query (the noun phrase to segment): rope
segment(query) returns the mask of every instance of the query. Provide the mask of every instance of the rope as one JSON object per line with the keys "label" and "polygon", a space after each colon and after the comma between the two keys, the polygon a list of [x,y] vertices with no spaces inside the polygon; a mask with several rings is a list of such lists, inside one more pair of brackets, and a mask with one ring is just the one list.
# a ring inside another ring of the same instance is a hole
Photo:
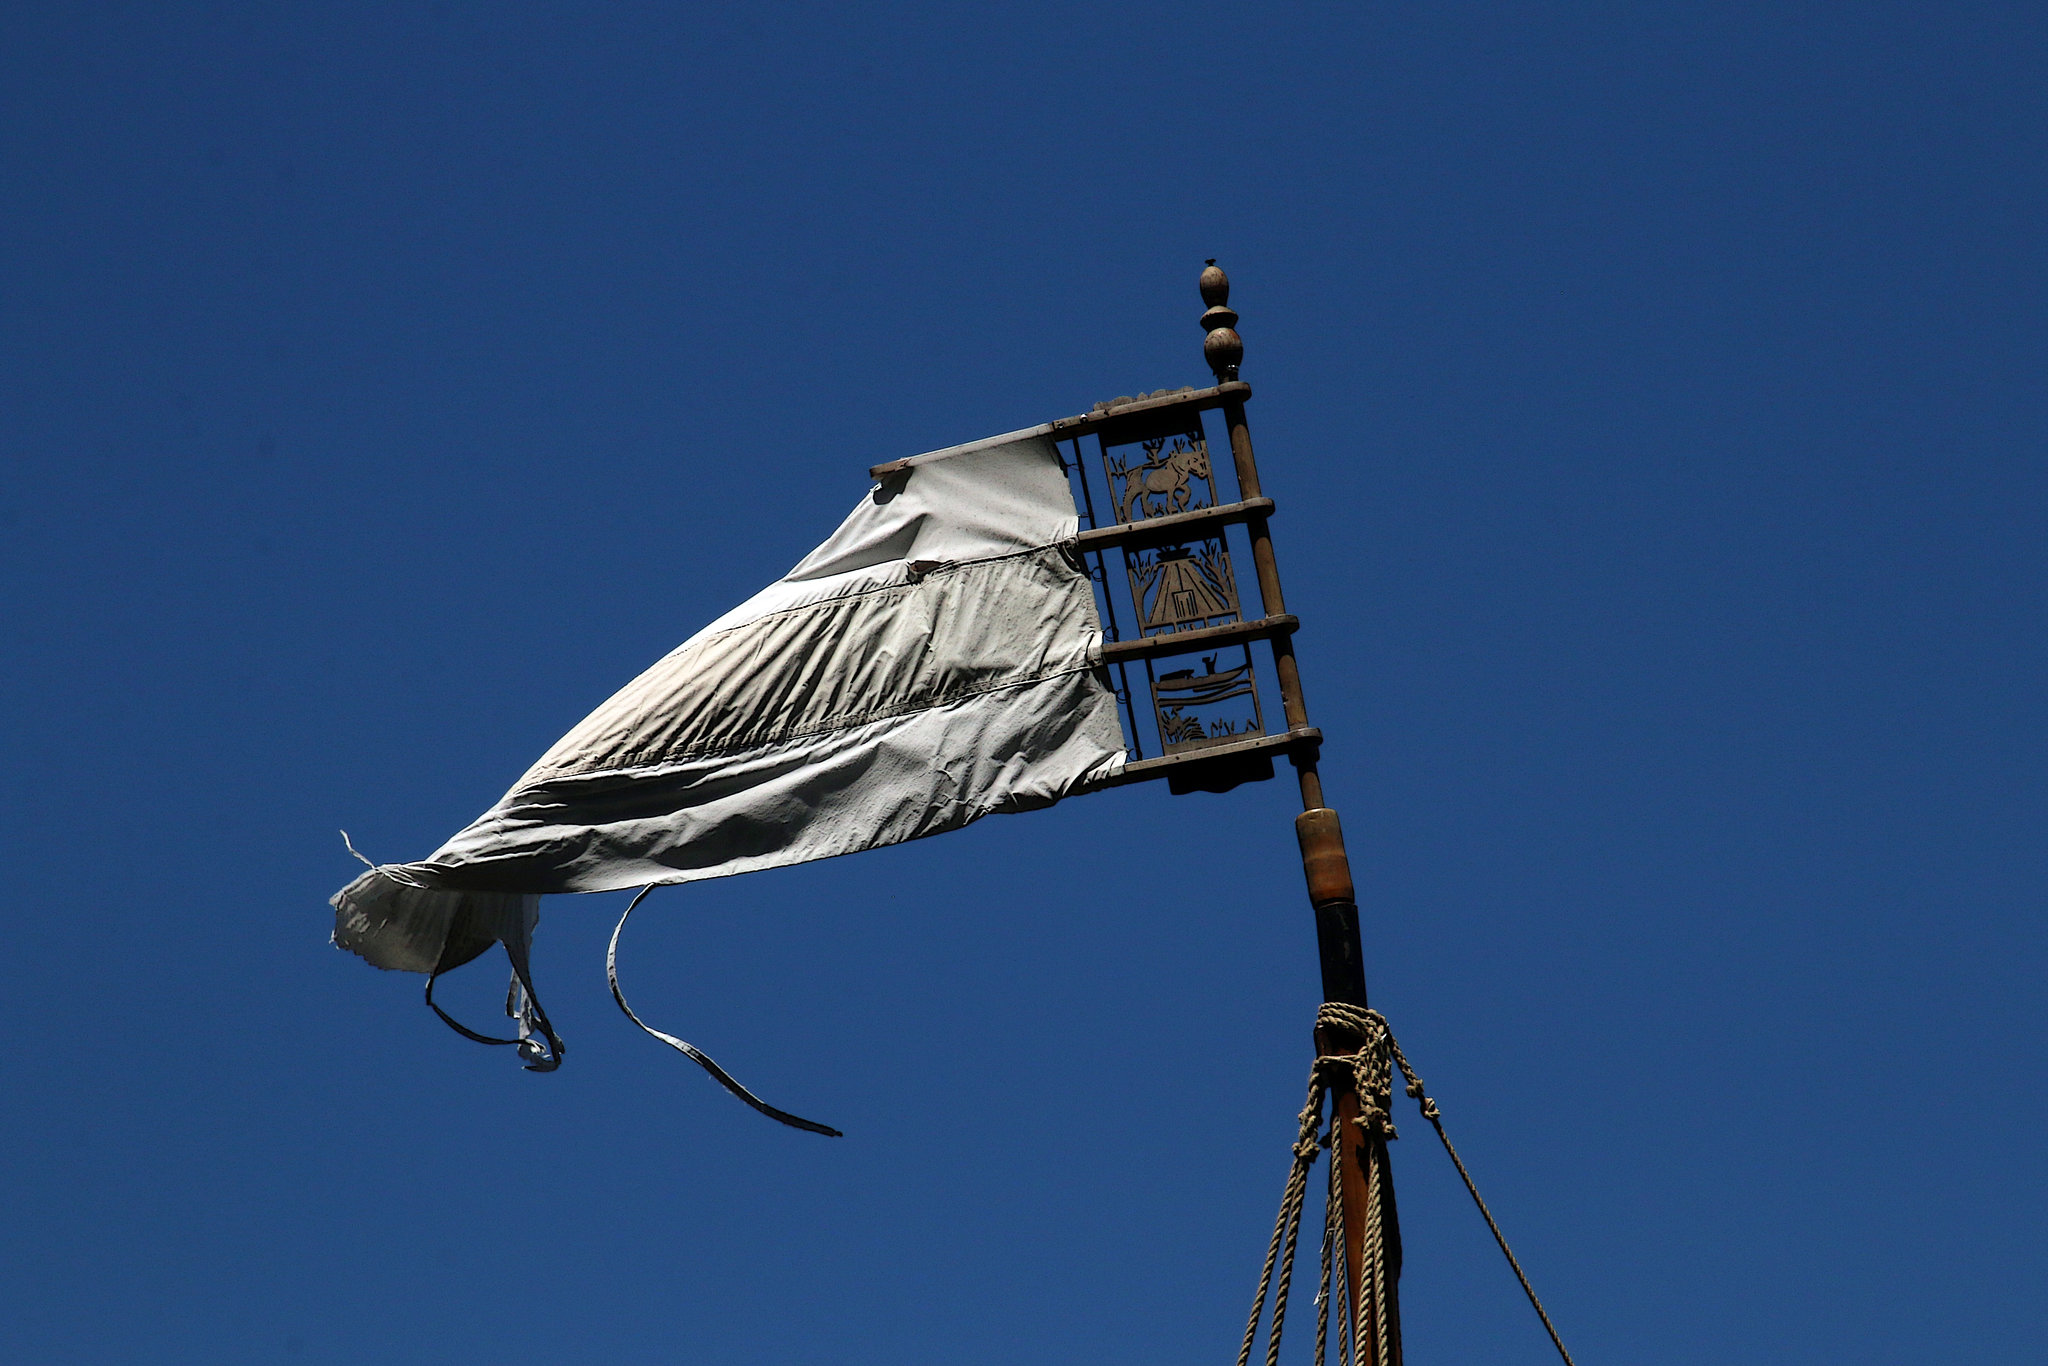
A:
{"label": "rope", "polygon": [[[1346,1239],[1345,1208],[1342,1196],[1342,1165],[1334,1156],[1339,1152],[1337,1115],[1332,1113],[1327,1143],[1332,1155],[1325,1192],[1325,1221],[1323,1242],[1319,1257],[1319,1290],[1315,1362],[1321,1366],[1327,1350],[1329,1317],[1333,1304],[1355,1315],[1356,1307],[1350,1294],[1351,1280],[1349,1246]],[[1340,1334],[1338,1341],[1338,1366],[1353,1360],[1356,1345],[1352,1338]]]}
{"label": "rope", "polygon": [[[1265,1366],[1277,1366],[1309,1169],[1323,1147],[1332,1152],[1319,1269],[1314,1366],[1325,1366],[1332,1298],[1344,1295],[1355,1331],[1339,1344],[1338,1366],[1399,1366],[1401,1355],[1393,1293],[1397,1269],[1389,1273],[1389,1255],[1398,1262],[1398,1238],[1389,1240],[1385,1143],[1397,1137],[1390,1115],[1393,1069],[1398,1066],[1410,1095],[1433,1127],[1566,1366],[1576,1366],[1443,1127],[1440,1112],[1395,1039],[1384,1017],[1372,1009],[1327,1001],[1318,1009],[1317,1027],[1346,1031],[1360,1041],[1354,1053],[1318,1055],[1312,1068],[1285,1190],[1236,1365],[1248,1366],[1270,1290],[1273,1299]],[[1357,1096],[1365,1194],[1359,1268],[1351,1267],[1342,1190],[1341,1123],[1334,1103],[1325,1124],[1324,1101],[1341,1088]],[[1350,1294],[1355,1269],[1358,1292]]]}
{"label": "rope", "polygon": [[[1255,1300],[1236,1366],[1248,1366],[1276,1266],[1280,1268],[1280,1282],[1274,1299],[1273,1320],[1266,1359],[1269,1366],[1277,1364],[1308,1172],[1326,1139],[1320,1134],[1325,1087],[1319,1070],[1312,1072],[1307,1102],[1299,1116],[1299,1132],[1280,1210],[1268,1248]],[[1327,1239],[1324,1254],[1328,1255]]]}
{"label": "rope", "polygon": [[619,984],[616,963],[619,941],[627,920],[656,884],[649,884],[635,895],[620,918],[608,945],[606,965],[611,994],[622,1012],[637,1026],[654,1038],[681,1052],[699,1065],[727,1090],[760,1113],[791,1127],[832,1137],[843,1136],[842,1132],[829,1126],[805,1119],[768,1104],[748,1090],[707,1055],[682,1039],[651,1027],[639,1018],[628,1003]]}
{"label": "rope", "polygon": [[378,865],[361,854],[354,846],[347,831],[342,829],[340,833],[344,841],[345,846],[348,852],[373,871],[378,870]]}
{"label": "rope", "polygon": [[1427,1093],[1423,1083],[1389,1032],[1387,1036],[1392,1055],[1406,1082],[1406,1093],[1418,1101],[1422,1114],[1431,1124],[1534,1309],[1537,1313],[1554,1346],[1567,1366],[1576,1366],[1557,1330],[1510,1247],[1443,1126],[1437,1104]]}

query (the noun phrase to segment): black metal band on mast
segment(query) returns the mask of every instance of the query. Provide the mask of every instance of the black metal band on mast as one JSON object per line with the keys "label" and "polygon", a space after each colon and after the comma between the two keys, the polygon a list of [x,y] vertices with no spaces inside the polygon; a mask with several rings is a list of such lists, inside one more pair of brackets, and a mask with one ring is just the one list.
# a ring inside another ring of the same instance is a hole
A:
{"label": "black metal band on mast", "polygon": [[[1337,813],[1324,805],[1316,746],[1304,746],[1289,754],[1299,781],[1303,811],[1296,824],[1312,906],[1315,910],[1325,999],[1363,1007],[1368,1004],[1354,891]],[[1245,520],[1265,618],[1288,617],[1267,520],[1273,504],[1263,497],[1242,395],[1232,393],[1222,404],[1242,504],[1255,508]],[[1206,331],[1203,353],[1220,386],[1237,380],[1244,345],[1235,328],[1240,316],[1228,306],[1229,280],[1212,259],[1201,274],[1200,291],[1207,310],[1200,320]],[[1292,640],[1285,634],[1272,639],[1276,677],[1289,732],[1306,731],[1310,725]]]}
{"label": "black metal band on mast", "polygon": [[[1303,810],[1294,822],[1315,921],[1324,1000],[1365,1009],[1368,1003],[1356,894],[1337,812],[1325,804],[1318,766],[1319,746],[1312,742],[1288,750],[1299,784]],[[1349,1087],[1339,1087],[1336,1097],[1338,1182],[1350,1274],[1348,1308],[1354,1334],[1366,1291],[1360,1282],[1369,1210],[1380,1214],[1388,1269],[1382,1312],[1374,1317],[1385,1329],[1384,1341],[1374,1327],[1356,1337],[1365,1356],[1357,1366],[1398,1366],[1402,1358],[1396,1288],[1400,1263],[1398,1224],[1384,1137],[1360,1128],[1361,1098]],[[1241,503],[1250,510],[1244,520],[1266,619],[1287,616],[1268,521],[1272,505],[1263,495],[1244,407],[1250,390],[1237,381],[1244,348],[1236,327],[1240,316],[1228,306],[1230,284],[1212,259],[1201,274],[1205,358],[1218,382]],[[1289,734],[1312,733],[1290,631],[1270,637],[1277,682]],[[1326,1058],[1353,1052],[1363,1042],[1335,1025],[1324,1024],[1315,1029],[1316,1054]]]}

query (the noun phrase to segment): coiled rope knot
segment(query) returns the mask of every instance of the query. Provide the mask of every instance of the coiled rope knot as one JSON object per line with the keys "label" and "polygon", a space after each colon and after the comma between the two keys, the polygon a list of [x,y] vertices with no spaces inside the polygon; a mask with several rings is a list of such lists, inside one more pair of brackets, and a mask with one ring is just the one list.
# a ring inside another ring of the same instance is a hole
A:
{"label": "coiled rope knot", "polygon": [[1320,1055],[1316,1060],[1312,1084],[1347,1086],[1358,1099],[1360,1110],[1357,1122],[1365,1132],[1390,1141],[1399,1137],[1391,1119],[1392,1073],[1397,1049],[1387,1020],[1375,1010],[1339,1002],[1323,1002],[1317,1013],[1317,1029],[1356,1038],[1359,1042],[1354,1052]]}
{"label": "coiled rope knot", "polygon": [[[1324,1366],[1331,1314],[1349,1312],[1353,1331],[1344,1333],[1338,1354],[1340,1366],[1385,1366],[1384,1346],[1397,1355],[1393,1280],[1398,1274],[1398,1236],[1391,1222],[1391,1206],[1381,1204],[1389,1189],[1384,1169],[1386,1141],[1396,1137],[1389,1113],[1392,1069],[1399,1055],[1387,1022],[1375,1010],[1326,1002],[1317,1014],[1318,1046],[1292,1152],[1293,1160],[1236,1366],[1249,1366],[1269,1291],[1274,1301],[1264,1366],[1277,1366],[1310,1170],[1325,1147],[1334,1155],[1328,1173],[1316,1298],[1315,1366]],[[1347,1163],[1362,1164],[1366,1202],[1356,1215],[1362,1226],[1356,1269],[1346,1233],[1342,1191]],[[1361,1142],[1339,1162],[1335,1157],[1348,1146],[1338,1138],[1344,1124],[1333,1098],[1348,1094],[1356,1098]]]}
{"label": "coiled rope knot", "polygon": [[[1277,1366],[1309,1172],[1322,1147],[1332,1150],[1319,1269],[1314,1364],[1325,1366],[1328,1327],[1333,1306],[1347,1309],[1353,1327],[1339,1347],[1339,1366],[1383,1366],[1400,1361],[1394,1285],[1399,1273],[1399,1243],[1391,1208],[1384,1142],[1396,1137],[1389,1116],[1394,1068],[1400,1069],[1407,1094],[1418,1102],[1566,1366],[1575,1364],[1443,1127],[1440,1111],[1378,1011],[1339,1002],[1324,1002],[1315,1023],[1337,1039],[1319,1039],[1292,1164],[1236,1365],[1249,1366],[1269,1291],[1273,1298],[1265,1364]],[[1335,1092],[1348,1089],[1359,1099],[1358,1125],[1368,1137],[1340,1161],[1339,1118],[1333,1105],[1325,1128],[1324,1103]],[[1357,1213],[1363,1225],[1359,1265],[1354,1268],[1345,1226],[1343,1165],[1360,1163],[1364,1199]],[[1358,1040],[1353,1052],[1320,1053],[1323,1045]]]}

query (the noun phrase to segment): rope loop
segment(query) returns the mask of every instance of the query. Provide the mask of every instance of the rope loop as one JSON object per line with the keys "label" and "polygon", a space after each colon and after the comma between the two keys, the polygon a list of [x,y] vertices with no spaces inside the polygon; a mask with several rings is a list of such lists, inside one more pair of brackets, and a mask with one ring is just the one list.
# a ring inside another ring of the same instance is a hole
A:
{"label": "rope loop", "polygon": [[1341,1069],[1339,1077],[1348,1072],[1349,1089],[1357,1096],[1360,1105],[1359,1126],[1367,1133],[1389,1142],[1399,1137],[1391,1119],[1392,1077],[1394,1046],[1392,1032],[1384,1017],[1377,1011],[1340,1002],[1324,1002],[1317,1013],[1317,1029],[1347,1034],[1359,1042],[1352,1053],[1322,1055],[1315,1060],[1318,1073],[1327,1077],[1330,1070]]}
{"label": "rope loop", "polygon": [[[1333,1301],[1342,1295],[1355,1331],[1339,1341],[1338,1366],[1400,1366],[1398,1311],[1393,1305],[1400,1258],[1385,1144],[1398,1137],[1390,1117],[1393,1072],[1398,1068],[1406,1090],[1435,1131],[1566,1366],[1576,1366],[1442,1126],[1440,1110],[1401,1049],[1383,1015],[1368,1007],[1325,1001],[1317,1011],[1316,1027],[1358,1042],[1353,1052],[1318,1054],[1313,1063],[1285,1190],[1236,1365],[1248,1366],[1270,1292],[1273,1300],[1266,1355],[1267,1366],[1277,1366],[1309,1172],[1322,1148],[1332,1151],[1320,1262],[1314,1364],[1325,1366],[1328,1322]],[[1345,1089],[1359,1100],[1358,1126],[1366,1138],[1355,1153],[1363,1179],[1361,1264],[1353,1269],[1346,1231],[1338,1112],[1324,1102]]]}

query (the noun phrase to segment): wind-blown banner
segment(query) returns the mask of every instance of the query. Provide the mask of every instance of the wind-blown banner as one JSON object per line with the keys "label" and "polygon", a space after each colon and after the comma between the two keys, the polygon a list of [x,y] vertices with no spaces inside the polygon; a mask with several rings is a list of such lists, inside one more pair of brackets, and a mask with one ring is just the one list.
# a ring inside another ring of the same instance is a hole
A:
{"label": "wind-blown banner", "polygon": [[334,942],[380,967],[437,974],[504,941],[526,990],[525,954],[541,894],[602,891],[705,879],[849,853],[962,827],[988,813],[1036,808],[1119,771],[1126,757],[1114,697],[1096,664],[1102,635],[1090,582],[1065,547],[1078,530],[1072,491],[1050,437],[1031,431],[917,458],[881,482],[829,538],[784,577],[690,638],[572,728],[488,811],[422,862],[373,867],[336,895]]}

